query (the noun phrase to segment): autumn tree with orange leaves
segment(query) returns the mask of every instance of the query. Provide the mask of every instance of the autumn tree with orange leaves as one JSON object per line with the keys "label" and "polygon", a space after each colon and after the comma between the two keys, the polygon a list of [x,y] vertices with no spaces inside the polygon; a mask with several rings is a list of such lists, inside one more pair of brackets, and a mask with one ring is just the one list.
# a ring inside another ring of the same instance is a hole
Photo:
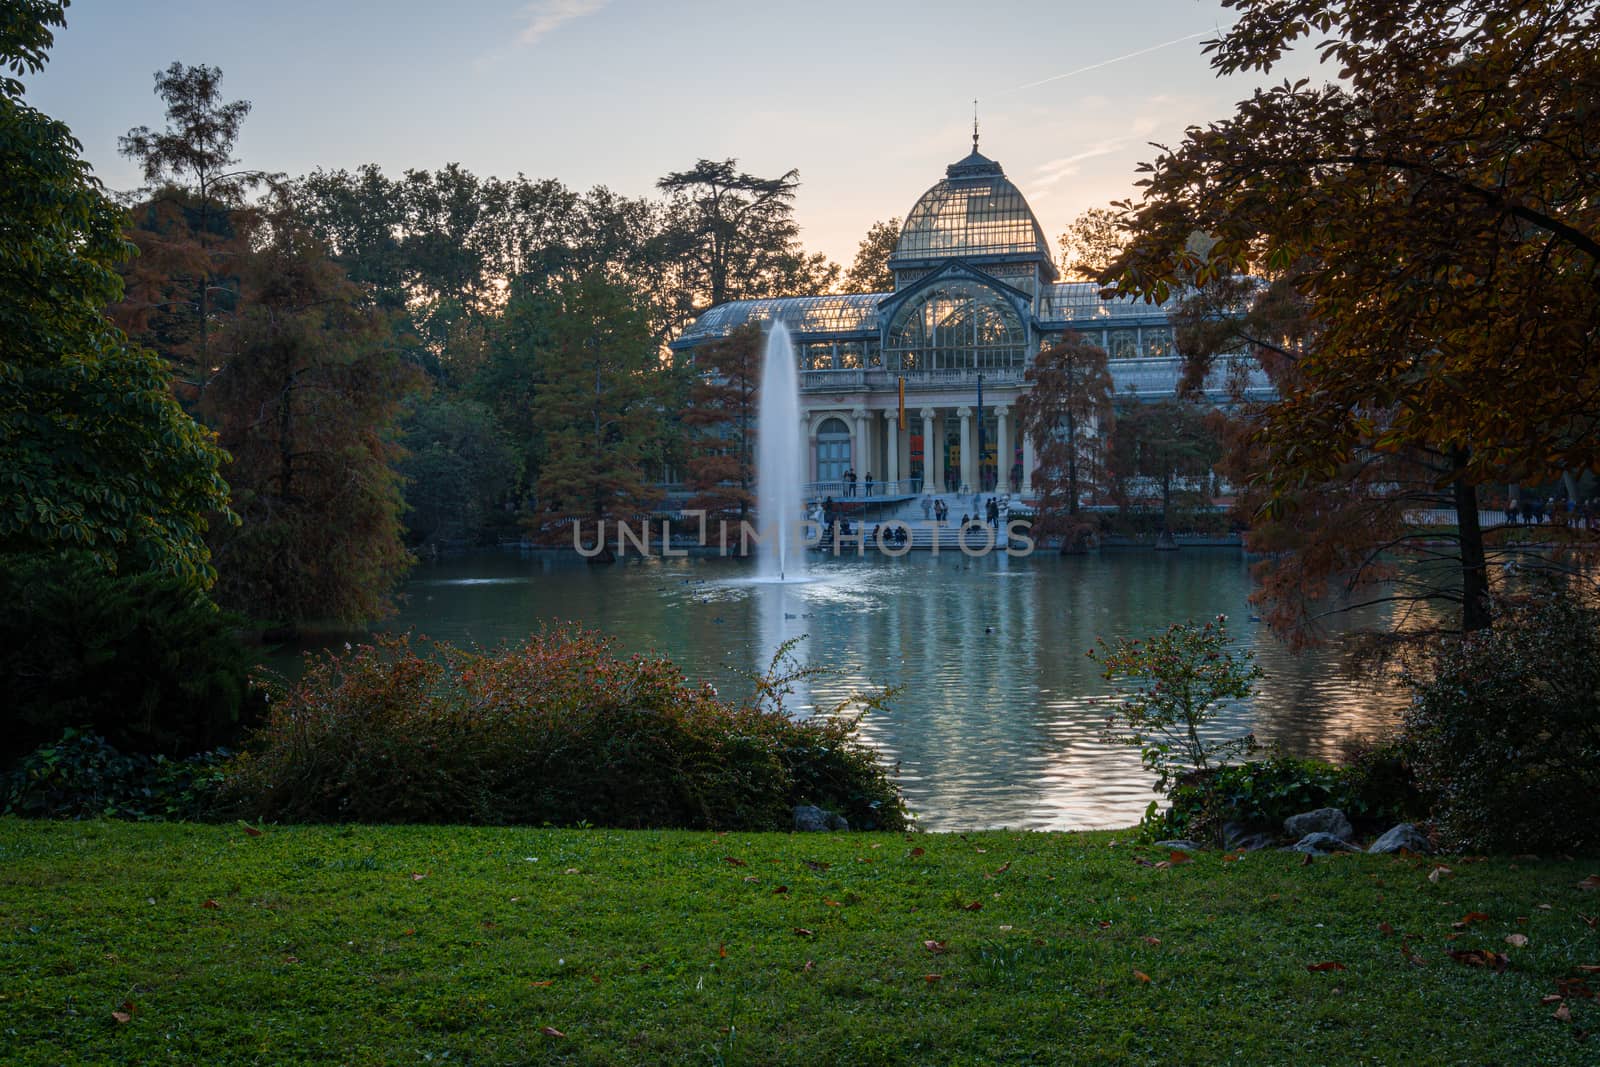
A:
{"label": "autumn tree with orange leaves", "polygon": [[1224,0],[1241,18],[1208,48],[1217,72],[1270,71],[1305,37],[1340,71],[1338,82],[1319,86],[1301,81],[1259,90],[1229,118],[1187,131],[1183,142],[1146,165],[1142,199],[1121,204],[1131,241],[1107,274],[1119,292],[1163,299],[1179,284],[1238,286],[1242,274],[1264,275],[1271,284],[1250,302],[1286,299],[1285,286],[1302,302],[1307,324],[1290,343],[1261,338],[1280,364],[1279,399],[1264,408],[1249,438],[1261,515],[1292,552],[1269,563],[1265,595],[1281,624],[1304,618],[1307,604],[1337,578],[1354,592],[1383,577],[1380,569],[1350,571],[1396,537],[1396,526],[1334,509],[1352,491],[1394,504],[1394,491],[1443,497],[1456,515],[1452,581],[1396,595],[1455,603],[1463,632],[1491,625],[1486,539],[1478,521],[1479,487],[1492,482],[1538,481],[1600,461],[1600,107],[1600,24],[1587,4],[1362,0]]}

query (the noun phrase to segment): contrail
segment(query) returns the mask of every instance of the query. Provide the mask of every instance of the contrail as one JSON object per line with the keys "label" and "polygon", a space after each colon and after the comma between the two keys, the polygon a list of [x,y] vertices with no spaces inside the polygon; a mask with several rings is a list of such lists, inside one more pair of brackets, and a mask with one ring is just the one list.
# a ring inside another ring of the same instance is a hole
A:
{"label": "contrail", "polygon": [[1004,95],[1022,91],[1105,67],[1112,64],[1143,55],[1203,36],[1221,33],[1216,29],[1209,29],[1148,47],[1070,71],[1051,76],[1006,90],[996,95]]}

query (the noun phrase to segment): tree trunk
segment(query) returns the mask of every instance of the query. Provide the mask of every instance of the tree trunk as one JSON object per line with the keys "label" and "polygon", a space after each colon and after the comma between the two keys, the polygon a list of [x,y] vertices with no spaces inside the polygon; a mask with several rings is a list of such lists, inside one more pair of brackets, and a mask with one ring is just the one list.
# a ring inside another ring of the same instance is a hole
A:
{"label": "tree trunk", "polygon": [[[1492,623],[1483,536],[1480,525],[1476,487],[1459,476],[1453,484],[1453,494],[1459,534],[1462,586],[1462,632],[1467,633],[1489,628]],[[1466,450],[1456,449],[1451,454],[1457,470],[1464,469],[1467,457]]]}

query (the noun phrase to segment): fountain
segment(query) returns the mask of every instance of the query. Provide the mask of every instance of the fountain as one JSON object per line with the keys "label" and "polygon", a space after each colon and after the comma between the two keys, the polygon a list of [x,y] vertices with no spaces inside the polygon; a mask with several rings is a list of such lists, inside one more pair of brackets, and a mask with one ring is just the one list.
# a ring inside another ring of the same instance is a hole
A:
{"label": "fountain", "polygon": [[757,454],[757,516],[763,539],[757,562],[758,574],[763,581],[804,581],[806,565],[802,531],[802,447],[797,374],[789,330],[780,322],[774,321],[769,328],[765,350],[759,400]]}

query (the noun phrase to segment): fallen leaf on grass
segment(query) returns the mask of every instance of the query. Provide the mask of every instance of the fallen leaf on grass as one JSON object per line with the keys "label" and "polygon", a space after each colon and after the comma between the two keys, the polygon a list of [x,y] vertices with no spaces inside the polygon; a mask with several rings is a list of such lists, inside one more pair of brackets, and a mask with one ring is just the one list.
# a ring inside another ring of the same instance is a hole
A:
{"label": "fallen leaf on grass", "polygon": [[1583,973],[1593,974],[1600,973],[1600,965],[1577,965],[1576,969]]}
{"label": "fallen leaf on grass", "polygon": [[1429,873],[1427,877],[1429,882],[1437,884],[1441,878],[1451,875],[1454,872],[1448,867],[1440,865],[1433,868]]}
{"label": "fallen leaf on grass", "polygon": [[930,973],[924,975],[924,981],[930,984],[937,982],[942,979],[943,975],[939,973]]}
{"label": "fallen leaf on grass", "polygon": [[531,982],[531,986],[540,988],[549,987],[554,984],[553,980],[540,980]]}
{"label": "fallen leaf on grass", "polygon": [[1577,884],[1578,889],[1587,891],[1600,889],[1600,875],[1589,875]]}
{"label": "fallen leaf on grass", "polygon": [[932,940],[926,940],[922,942],[924,948],[931,953],[938,954],[944,953],[947,949],[947,942]]}
{"label": "fallen leaf on grass", "polygon": [[823,902],[825,906],[837,908],[843,906],[840,902],[828,899],[824,899]]}
{"label": "fallen leaf on grass", "polygon": [[1303,856],[1300,862],[1300,866],[1310,866],[1314,861],[1313,853],[1307,852]]}
{"label": "fallen leaf on grass", "polygon": [[814,937],[815,935],[814,931],[801,927],[793,927],[793,933],[798,936],[805,937]]}
{"label": "fallen leaf on grass", "polygon": [[1508,944],[1514,947],[1525,947],[1529,942],[1529,938],[1525,935],[1518,933],[1514,933],[1506,936],[1504,940]]}
{"label": "fallen leaf on grass", "polygon": [[727,954],[725,943],[719,943],[718,952],[719,958],[726,958]]}
{"label": "fallen leaf on grass", "polygon": [[824,872],[830,869],[831,864],[828,863],[805,860],[804,865],[815,872]]}
{"label": "fallen leaf on grass", "polygon": [[1488,968],[1500,973],[1504,971],[1509,961],[1508,956],[1486,949],[1471,949],[1467,950],[1447,950],[1447,955],[1463,965]]}
{"label": "fallen leaf on grass", "polygon": [[1162,943],[1159,938],[1152,936],[1146,936],[1141,939],[1147,944],[1153,946],[1158,946]]}
{"label": "fallen leaf on grass", "polygon": [[1402,955],[1412,966],[1422,967],[1427,965],[1425,959],[1411,950],[1408,940],[1402,938],[1400,949]]}
{"label": "fallen leaf on grass", "polygon": [[1587,916],[1580,913],[1579,917],[1590,929],[1596,929],[1598,924],[1600,924],[1600,916]]}
{"label": "fallen leaf on grass", "polygon": [[1562,1022],[1570,1022],[1572,1018],[1570,1008],[1566,1003],[1561,1003],[1552,1014],[1552,1018]]}
{"label": "fallen leaf on grass", "polygon": [[1457,925],[1465,926],[1474,922],[1487,920],[1491,917],[1486,913],[1475,911],[1470,911],[1464,915]]}
{"label": "fallen leaf on grass", "polygon": [[802,969],[803,971],[808,972],[814,970],[815,965],[815,961],[811,960],[807,960]]}
{"label": "fallen leaf on grass", "polygon": [[214,899],[207,899],[201,906],[205,909],[215,910],[220,909],[221,905]]}
{"label": "fallen leaf on grass", "polygon": [[741,859],[731,856],[724,856],[723,861],[735,867],[743,867],[747,865],[746,862]]}
{"label": "fallen leaf on grass", "polygon": [[1563,997],[1557,994],[1549,994],[1541,997],[1541,1004],[1546,1005],[1554,1004],[1562,1002]]}
{"label": "fallen leaf on grass", "polygon": [[284,957],[284,964],[297,964],[301,962],[299,958],[292,955]]}
{"label": "fallen leaf on grass", "polygon": [[1174,866],[1192,862],[1193,858],[1189,853],[1179,850],[1174,850],[1169,852],[1168,862]]}
{"label": "fallen leaf on grass", "polygon": [[543,1026],[540,1032],[545,1036],[555,1038],[565,1038],[566,1034],[558,1029],[550,1026]]}
{"label": "fallen leaf on grass", "polygon": [[1008,861],[1002,865],[993,872],[997,875],[1006,873],[1012,865],[1011,861]]}
{"label": "fallen leaf on grass", "polygon": [[1135,855],[1133,859],[1136,864],[1146,867],[1152,867],[1157,866],[1149,861]]}
{"label": "fallen leaf on grass", "polygon": [[135,1006],[131,1000],[125,1000],[117,1010],[112,1011],[111,1015],[114,1021],[119,1025],[125,1024],[131,1021],[131,1017],[136,1010]]}
{"label": "fallen leaf on grass", "polygon": [[1314,972],[1344,971],[1348,969],[1344,964],[1334,961],[1326,961],[1315,964],[1307,965],[1307,971]]}
{"label": "fallen leaf on grass", "polygon": [[1380,922],[1379,927],[1380,931],[1387,936],[1391,936],[1395,933],[1392,925],[1387,922]]}
{"label": "fallen leaf on grass", "polygon": [[975,912],[981,910],[983,906],[982,901],[973,901],[973,902],[961,905],[962,910],[971,911]]}
{"label": "fallen leaf on grass", "polygon": [[912,858],[919,858],[925,854],[925,849],[919,846],[911,849],[908,854]]}
{"label": "fallen leaf on grass", "polygon": [[1134,970],[1133,975],[1140,983],[1150,983],[1151,979],[1149,975],[1139,970]]}
{"label": "fallen leaf on grass", "polygon": [[789,888],[785,885],[779,885],[772,890],[773,895],[779,895],[789,893]]}
{"label": "fallen leaf on grass", "polygon": [[759,883],[761,879],[759,876],[753,875],[748,875],[743,878],[743,882],[750,884]]}
{"label": "fallen leaf on grass", "polygon": [[255,837],[263,836],[263,831],[241,821],[238,825],[248,836]]}

